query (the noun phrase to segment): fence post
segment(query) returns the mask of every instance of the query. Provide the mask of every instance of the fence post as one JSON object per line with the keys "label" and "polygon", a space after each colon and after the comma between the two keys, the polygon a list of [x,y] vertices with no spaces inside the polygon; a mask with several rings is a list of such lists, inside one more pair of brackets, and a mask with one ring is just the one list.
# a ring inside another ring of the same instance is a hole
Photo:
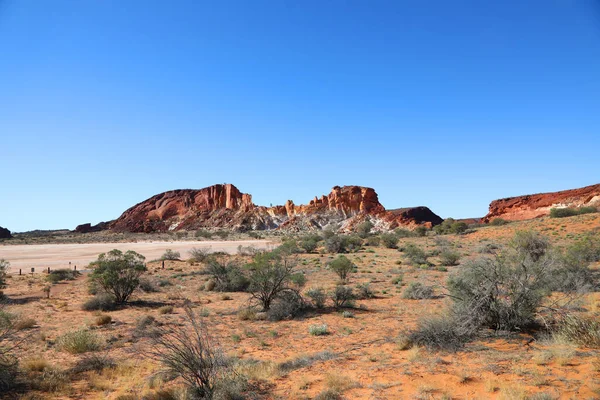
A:
{"label": "fence post", "polygon": [[49,275],[50,273],[50,267],[48,267],[48,271],[47,271]]}
{"label": "fence post", "polygon": [[23,270],[19,269],[19,275],[22,275],[22,271]]}

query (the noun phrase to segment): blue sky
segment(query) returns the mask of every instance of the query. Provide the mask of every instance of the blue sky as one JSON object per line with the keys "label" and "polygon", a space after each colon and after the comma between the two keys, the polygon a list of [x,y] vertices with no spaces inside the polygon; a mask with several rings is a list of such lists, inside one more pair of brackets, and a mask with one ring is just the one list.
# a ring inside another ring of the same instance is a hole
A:
{"label": "blue sky", "polygon": [[353,184],[374,187],[386,208],[426,205],[443,217],[472,217],[485,215],[490,200],[514,195],[574,188],[600,182],[600,13],[597,2],[583,0],[479,1],[196,1],[76,0],[70,1],[0,0],[0,157],[3,166],[0,225],[15,231],[74,227],[80,223],[114,219],[127,208],[159,192],[180,188],[200,188],[225,181],[252,195],[256,205],[283,204],[288,198],[303,204],[316,195],[327,194],[334,185]]}

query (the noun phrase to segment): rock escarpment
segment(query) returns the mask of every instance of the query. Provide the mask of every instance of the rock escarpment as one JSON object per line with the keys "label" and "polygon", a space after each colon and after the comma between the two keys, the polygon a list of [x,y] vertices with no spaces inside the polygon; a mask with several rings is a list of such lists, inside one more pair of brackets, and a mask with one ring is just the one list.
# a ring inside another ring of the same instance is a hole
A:
{"label": "rock escarpment", "polygon": [[544,216],[549,214],[552,208],[580,207],[587,206],[600,207],[600,183],[582,188],[555,192],[527,195],[496,200],[491,202],[489,208],[489,212],[482,220],[487,223],[496,218],[500,218],[513,221],[530,219]]}
{"label": "rock escarpment", "polygon": [[[328,196],[316,197],[305,205],[296,205],[290,200],[283,206],[265,207],[253,204],[251,195],[240,192],[233,184],[223,184],[196,190],[189,189],[169,191],[154,196],[128,209],[116,220],[109,224],[110,230],[122,232],[158,232],[178,230],[192,230],[202,228],[230,228],[243,231],[248,230],[282,229],[295,230],[320,229],[326,226],[337,225],[343,230],[352,230],[356,224],[366,219],[372,219],[379,229],[392,229],[399,226],[435,225],[442,222],[441,218],[425,207],[387,211],[379,202],[377,194],[372,188],[357,186],[335,186]],[[86,230],[92,228],[84,224],[81,229]]]}
{"label": "rock escarpment", "polygon": [[10,230],[6,229],[7,228],[0,227],[0,239],[8,239],[12,238],[12,234],[11,234]]}

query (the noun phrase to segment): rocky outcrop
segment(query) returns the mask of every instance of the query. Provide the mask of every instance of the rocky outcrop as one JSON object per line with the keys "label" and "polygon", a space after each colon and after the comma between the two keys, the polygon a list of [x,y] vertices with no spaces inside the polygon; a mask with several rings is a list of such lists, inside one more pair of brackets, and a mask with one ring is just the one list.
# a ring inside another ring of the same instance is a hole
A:
{"label": "rocky outcrop", "polygon": [[496,200],[491,202],[489,208],[489,213],[483,218],[483,222],[489,223],[496,218],[500,218],[513,221],[531,219],[544,216],[549,214],[552,208],[560,208],[589,206],[600,207],[600,183],[582,188],[562,191],[538,194],[520,196]]}
{"label": "rocky outcrop", "polygon": [[91,225],[91,223],[87,223],[79,225],[75,228],[75,232],[80,233],[85,233],[98,232],[106,230],[110,228],[111,224],[111,222],[101,222],[95,225]]}
{"label": "rocky outcrop", "polygon": [[7,228],[0,227],[0,239],[8,239],[12,238],[12,234],[11,234],[10,230],[6,229]]}
{"label": "rocky outcrop", "polygon": [[[132,207],[126,211],[116,220],[110,224],[110,229],[115,231],[138,232],[155,232],[179,230],[192,230],[202,228],[230,228],[242,231],[249,230],[282,229],[297,230],[320,229],[326,226],[336,224],[343,230],[352,230],[357,223],[367,218],[374,220],[380,229],[392,229],[399,226],[414,226],[423,224],[431,226],[441,223],[441,218],[425,207],[387,211],[379,202],[377,194],[372,188],[357,186],[335,186],[328,196],[316,197],[305,205],[296,205],[289,199],[284,206],[265,207],[254,205],[250,194],[241,193],[234,185],[224,184],[197,190],[177,190],[161,193]],[[83,230],[89,229],[87,225],[82,225]]]}

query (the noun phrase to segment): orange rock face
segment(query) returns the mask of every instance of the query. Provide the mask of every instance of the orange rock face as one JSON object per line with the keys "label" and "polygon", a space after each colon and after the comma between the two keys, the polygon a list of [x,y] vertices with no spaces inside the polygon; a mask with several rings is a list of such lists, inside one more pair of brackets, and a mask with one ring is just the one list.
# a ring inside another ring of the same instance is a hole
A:
{"label": "orange rock face", "polygon": [[359,186],[334,187],[329,195],[315,198],[305,205],[295,205],[290,199],[284,206],[264,207],[254,205],[250,195],[242,193],[232,184],[212,186],[198,190],[177,190],[161,193],[128,209],[116,220],[109,225],[112,230],[134,232],[151,232],[175,230],[190,230],[205,227],[216,227],[233,228],[241,230],[286,228],[299,230],[320,228],[331,223],[343,224],[348,230],[368,216],[379,219],[385,227],[392,229],[401,225],[408,226],[422,224],[434,225],[440,223],[441,219],[425,207],[405,210],[401,212],[389,212],[379,203],[377,194],[373,189]]}
{"label": "orange rock face", "polygon": [[586,206],[600,206],[600,184],[597,184],[577,189],[546,193],[520,196],[496,200],[490,203],[489,209],[489,213],[483,218],[483,222],[489,223],[496,218],[500,218],[512,221],[530,219],[548,215],[552,208],[579,207]]}

